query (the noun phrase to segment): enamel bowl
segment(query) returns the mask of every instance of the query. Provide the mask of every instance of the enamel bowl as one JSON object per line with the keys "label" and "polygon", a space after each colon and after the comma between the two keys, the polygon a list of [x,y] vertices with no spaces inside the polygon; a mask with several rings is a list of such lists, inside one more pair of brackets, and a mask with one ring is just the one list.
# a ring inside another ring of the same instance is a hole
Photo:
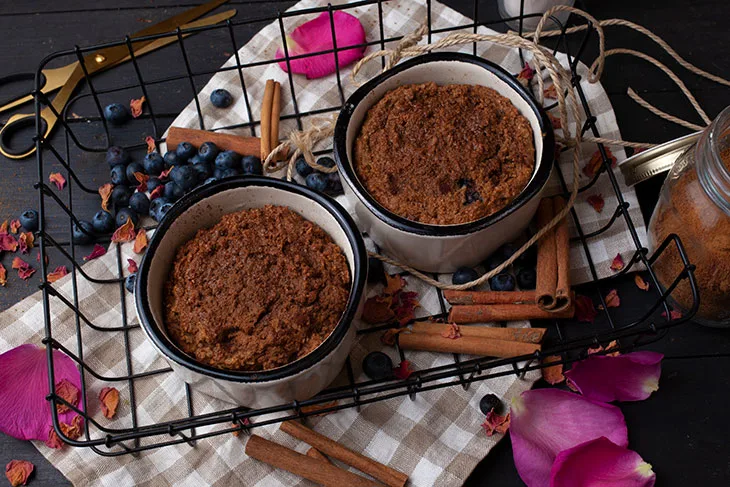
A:
{"label": "enamel bowl", "polygon": [[[462,266],[476,266],[502,244],[513,240],[527,227],[535,212],[552,170],[554,157],[554,138],[551,125],[546,115],[527,91],[512,75],[497,65],[478,57],[461,53],[441,52],[423,55],[401,63],[363,85],[349,98],[339,114],[334,133],[334,154],[344,185],[345,196],[354,208],[360,227],[390,256],[417,269],[429,272],[452,272]],[[454,84],[486,85],[509,99],[529,122],[533,129],[536,158],[533,175],[524,190],[508,205],[490,216],[468,223],[453,225],[425,224],[405,219],[384,208],[364,188],[353,167],[353,147],[368,110],[389,91],[401,85],[430,82],[441,85]]]}
{"label": "enamel bowl", "polygon": [[[185,196],[173,206],[162,221],[152,237],[137,274],[135,293],[136,310],[140,323],[150,342],[184,381],[194,385],[196,390],[235,404],[256,408],[272,406],[310,398],[326,387],[341,370],[354,342],[355,328],[352,323],[362,311],[367,267],[367,254],[361,235],[351,218],[340,205],[330,198],[300,186],[272,178],[240,176],[203,186]],[[347,307],[333,331],[318,348],[296,361],[275,369],[252,372],[218,369],[197,361],[182,351],[170,340],[163,322],[164,310],[163,296],[164,288],[177,248],[194,236],[198,229],[211,227],[219,221],[223,215],[245,209],[262,207],[268,204],[286,206],[325,230],[345,254],[350,270],[352,281]]]}

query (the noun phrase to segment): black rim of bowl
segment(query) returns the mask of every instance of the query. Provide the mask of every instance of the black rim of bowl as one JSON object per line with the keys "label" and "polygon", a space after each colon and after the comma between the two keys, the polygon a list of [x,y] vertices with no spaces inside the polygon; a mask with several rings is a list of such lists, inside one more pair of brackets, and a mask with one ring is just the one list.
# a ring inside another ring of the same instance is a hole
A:
{"label": "black rim of bowl", "polygon": [[[366,249],[361,235],[350,215],[334,200],[322,194],[298,185],[267,177],[237,176],[202,186],[179,200],[169,211],[160,223],[149,242],[147,251],[141,262],[135,284],[135,301],[141,324],[148,336],[165,357],[186,368],[209,377],[243,383],[258,383],[282,379],[308,369],[323,359],[339,345],[347,332],[355,316],[360,299],[364,291],[366,276]],[[345,311],[332,332],[319,347],[298,360],[274,369],[257,372],[219,369],[200,362],[185,353],[170,340],[162,331],[162,325],[155,322],[146,292],[151,262],[164,234],[170,227],[173,221],[196,203],[219,192],[248,186],[269,187],[304,196],[312,200],[333,216],[345,233],[353,252],[352,286]]]}
{"label": "black rim of bowl", "polygon": [[[340,172],[357,197],[371,212],[388,225],[408,233],[432,236],[456,236],[469,234],[483,229],[506,217],[537,195],[547,182],[554,162],[554,136],[551,124],[546,114],[526,89],[508,72],[498,65],[479,57],[461,53],[440,52],[422,55],[406,61],[379,75],[364,84],[351,95],[340,112],[335,126],[334,137],[334,156]],[[406,219],[388,210],[375,200],[360,182],[347,155],[347,132],[353,112],[359,103],[378,85],[390,78],[412,67],[435,61],[456,61],[478,65],[502,80],[523,98],[537,117],[543,141],[543,148],[540,164],[531,180],[522,192],[504,208],[486,217],[467,223],[452,225],[433,225]]]}

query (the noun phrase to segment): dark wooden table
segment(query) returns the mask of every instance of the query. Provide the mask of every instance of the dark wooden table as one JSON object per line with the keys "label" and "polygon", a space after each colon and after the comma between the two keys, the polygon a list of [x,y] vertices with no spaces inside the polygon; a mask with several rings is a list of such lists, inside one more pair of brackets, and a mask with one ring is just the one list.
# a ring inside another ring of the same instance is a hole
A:
{"label": "dark wooden table", "polygon": [[[700,485],[704,486],[727,485],[730,474],[730,455],[724,435],[730,430],[730,419],[726,412],[730,383],[724,372],[730,368],[730,333],[690,324],[673,330],[666,338],[650,347],[666,354],[660,391],[646,401],[621,405],[628,423],[631,446],[655,467],[660,485],[671,486]],[[30,2],[6,2],[0,9],[0,60],[5,67],[0,74],[34,70],[42,57],[56,50],[114,40],[198,3],[175,0],[76,0],[72,1],[34,0]],[[644,2],[587,0],[582,5],[598,19],[625,18],[645,26],[666,39],[679,53],[697,65],[721,76],[730,72],[730,47],[726,20],[730,18],[730,3],[718,1],[649,0]],[[602,81],[611,98],[624,139],[659,143],[687,133],[686,129],[664,121],[637,106],[625,93],[630,85],[647,100],[668,112],[702,123],[674,84],[656,68],[635,58],[609,58]],[[612,28],[608,35],[608,47],[631,47],[658,57],[678,72],[712,118],[730,103],[730,90],[693,75],[681,69],[647,39],[624,28]],[[38,195],[32,187],[39,177],[34,159],[17,162],[0,157],[0,221],[17,216],[24,208],[37,206]],[[508,486],[523,485],[515,472],[509,440],[504,441],[477,467],[467,486],[493,485]],[[33,486],[65,485],[69,483],[28,443],[0,435],[0,466],[13,459],[29,459],[37,466]],[[37,290],[38,281],[20,282],[12,271],[7,288],[0,288],[0,310],[4,310]],[[241,15],[257,16],[290,7],[293,1],[231,1]],[[205,62],[215,69],[231,52],[191,43],[190,62]],[[657,178],[637,187],[644,216],[650,215],[661,181]],[[160,109],[162,125],[170,121],[191,98],[186,91],[168,97],[167,105]],[[107,167],[94,161],[81,161],[83,168],[99,185],[108,178]],[[149,55],[152,61],[162,73],[168,60],[165,53]],[[132,76],[120,70],[99,75],[99,83],[115,81],[113,76]],[[445,1],[468,15],[467,1]],[[483,2],[482,15],[495,15],[493,2]],[[242,44],[261,27],[251,26],[238,40]],[[2,261],[8,268],[11,257],[5,256]],[[630,283],[625,283],[625,293],[633,290]],[[87,212],[97,211],[90,202]]]}

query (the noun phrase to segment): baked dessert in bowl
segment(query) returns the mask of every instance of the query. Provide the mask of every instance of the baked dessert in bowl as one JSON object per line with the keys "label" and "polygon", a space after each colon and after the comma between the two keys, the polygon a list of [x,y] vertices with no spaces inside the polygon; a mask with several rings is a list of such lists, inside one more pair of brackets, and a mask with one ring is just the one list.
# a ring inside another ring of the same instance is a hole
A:
{"label": "baked dessert in bowl", "polygon": [[356,336],[352,321],[360,314],[364,299],[367,257],[362,237],[348,214],[334,200],[300,186],[270,178],[241,176],[206,185],[182,198],[167,214],[152,237],[137,274],[135,293],[136,309],[142,327],[153,346],[168,361],[175,372],[201,392],[247,407],[265,407],[312,397],[329,384],[340,371]]}
{"label": "baked dessert in bowl", "polygon": [[529,93],[512,75],[493,63],[471,55],[445,52],[427,54],[404,62],[364,84],[348,100],[339,114],[334,133],[334,151],[346,197],[354,208],[360,225],[386,253],[415,268],[431,272],[451,272],[462,266],[475,266],[502,244],[513,239],[526,228],[534,214],[551,172],[554,158],[554,136],[548,118]]}

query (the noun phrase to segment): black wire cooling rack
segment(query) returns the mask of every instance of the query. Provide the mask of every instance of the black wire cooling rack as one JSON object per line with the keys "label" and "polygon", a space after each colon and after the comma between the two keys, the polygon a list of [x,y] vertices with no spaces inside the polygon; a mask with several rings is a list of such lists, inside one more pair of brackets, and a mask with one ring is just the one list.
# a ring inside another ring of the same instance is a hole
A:
{"label": "black wire cooling rack", "polygon": [[[389,379],[356,382],[350,360],[346,361],[347,384],[325,390],[312,399],[260,409],[234,407],[204,414],[194,412],[191,386],[185,385],[188,417],[160,423],[147,423],[138,417],[137,408],[142,398],[135,393],[142,382],[158,375],[172,373],[170,368],[135,373],[132,361],[132,334],[142,333],[126,308],[121,251],[117,248],[117,275],[106,278],[91,277],[82,267],[81,252],[71,241],[71,226],[78,221],[73,205],[76,198],[94,197],[98,185],[88,180],[71,159],[105,151],[114,139],[102,115],[102,97],[132,89],[146,96],[148,112],[134,123],[146,123],[159,144],[163,131],[156,108],[168,86],[177,82],[187,84],[191,95],[197,101],[196,81],[224,70],[238,70],[250,122],[224,128],[254,129],[259,123],[252,114],[243,74],[254,67],[275,63],[275,59],[251,62],[239,58],[236,36],[241,29],[257,29],[271,22],[278,22],[282,46],[286,35],[285,22],[298,23],[320,13],[369,6],[377,7],[380,37],[365,43],[369,49],[383,49],[401,37],[385,37],[383,19],[388,0],[363,0],[347,4],[284,12],[268,17],[239,19],[215,26],[177,31],[140,39],[176,38],[168,50],[179,50],[183,63],[171,63],[167,77],[152,77],[134,56],[131,39],[60,52],[46,58],[38,69],[37,81],[41,70],[61,57],[75,57],[84,67],[84,56],[101,48],[127,45],[136,79],[135,83],[101,88],[87,74],[85,91],[72,100],[62,114],[56,112],[64,137],[44,138],[39,114],[43,108],[52,106],[36,81],[35,98],[39,204],[41,220],[39,235],[42,275],[48,275],[47,253],[61,254],[72,266],[73,299],[65,298],[47,281],[42,282],[45,336],[49,359],[52,349],[60,349],[78,363],[82,371],[83,405],[97,400],[86,386],[88,376],[108,383],[128,385],[121,402],[130,405],[129,425],[109,429],[92,415],[72,406],[56,395],[52,369],[49,365],[51,391],[48,397],[54,406],[54,426],[60,438],[72,445],[90,447],[100,455],[115,456],[180,443],[194,444],[197,439],[243,430],[280,421],[349,408],[441,388],[460,386],[468,388],[471,383],[511,374],[520,374],[546,366],[541,359],[558,355],[560,363],[569,363],[585,356],[589,347],[618,340],[622,349],[630,349],[660,339],[669,328],[689,320],[700,303],[692,269],[679,238],[671,235],[650,255],[640,241],[604,147],[597,145],[603,159],[602,169],[580,191],[590,189],[599,178],[609,178],[617,203],[611,219],[604,227],[587,234],[575,210],[571,213],[593,280],[582,287],[583,292],[598,297],[603,309],[593,324],[576,326],[571,320],[539,321],[549,329],[542,352],[508,359],[482,358],[463,360],[455,353],[453,363],[418,371],[405,380]],[[614,281],[640,266],[644,267],[652,288],[646,295],[641,317],[621,323],[609,313],[604,297]],[[633,254],[625,268],[610,279],[599,280],[587,242],[600,237],[615,225],[622,225],[629,231],[633,246],[624,250]],[[117,286],[122,320],[116,327],[99,327],[79,310],[78,283],[84,279],[100,286]],[[555,51],[565,52],[573,77],[573,83],[585,114],[584,133],[600,136],[575,69],[589,42],[596,35],[592,24],[569,43],[563,25],[556,19],[552,19],[562,33],[551,40]],[[94,369],[81,335],[85,327],[108,335],[125,349],[126,373],[109,377]],[[231,49],[236,62],[218,70],[194,70],[186,52],[187,34],[215,37],[219,49]],[[479,1],[473,0],[470,23],[439,28],[432,26],[432,1],[426,0],[428,40],[434,35],[460,30],[476,32],[479,26],[504,28],[503,18],[480,20]],[[664,291],[660,286],[652,266],[664,251],[677,251],[685,268]],[[55,404],[66,404],[84,416],[86,427],[81,439],[72,440],[61,433]],[[76,349],[64,348],[56,338],[58,309],[51,310],[52,304],[75,314]],[[682,318],[673,319],[667,299],[681,281],[692,289],[695,304]],[[61,164],[69,174],[68,203],[59,198],[43,180],[52,164]],[[306,127],[309,116],[338,112],[341,106],[319,107],[310,111],[298,111],[295,79],[287,75],[295,112],[281,119],[294,119],[299,129]],[[53,230],[46,217],[58,209],[68,217],[68,226],[63,233]],[[99,137],[90,141],[82,140],[77,129],[90,122],[99,127]],[[68,107],[85,102],[96,116],[78,117]],[[143,154],[145,146],[139,137],[126,148]],[[341,101],[345,101],[339,69],[335,77]],[[564,192],[569,192],[558,164],[554,165]],[[531,15],[515,17],[521,33],[523,21]],[[442,313],[448,311],[443,295],[439,292]],[[222,425],[213,431],[200,432],[201,427]],[[196,102],[201,129],[204,121]],[[402,360],[407,358],[402,350],[397,350]],[[269,413],[281,413],[273,420]],[[321,407],[311,412],[309,406]]]}

